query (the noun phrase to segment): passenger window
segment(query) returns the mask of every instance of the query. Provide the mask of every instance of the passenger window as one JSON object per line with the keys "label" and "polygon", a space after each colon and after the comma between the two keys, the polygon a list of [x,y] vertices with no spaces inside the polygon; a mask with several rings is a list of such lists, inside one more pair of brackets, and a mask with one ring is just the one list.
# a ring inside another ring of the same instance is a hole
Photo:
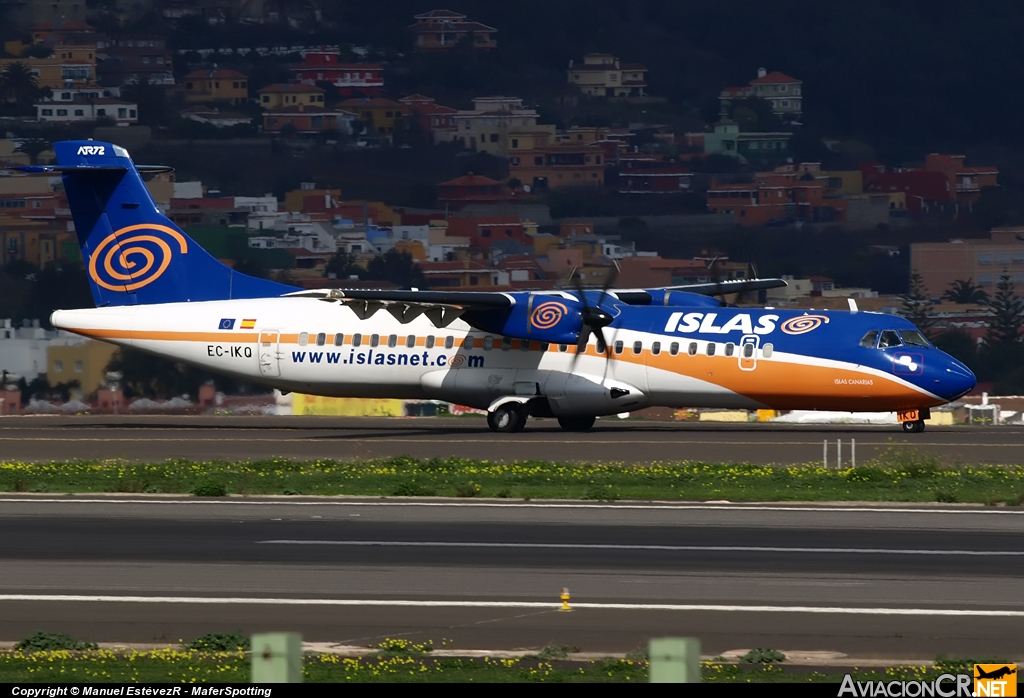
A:
{"label": "passenger window", "polygon": [[748,343],[743,346],[743,358],[749,358],[753,357],[755,348],[753,344]]}
{"label": "passenger window", "polygon": [[633,355],[637,355],[641,354],[643,346],[641,340],[633,343]]}
{"label": "passenger window", "polygon": [[696,342],[691,342],[688,347],[688,354],[691,356],[695,356],[698,351],[698,346]]}
{"label": "passenger window", "polygon": [[732,357],[734,353],[735,345],[732,343],[727,343],[725,346],[725,356]]}
{"label": "passenger window", "polygon": [[530,342],[527,340],[521,340],[520,343],[520,350],[525,352],[530,350]]}
{"label": "passenger window", "polygon": [[773,343],[768,343],[762,346],[762,358],[770,358],[773,353]]}
{"label": "passenger window", "polygon": [[931,345],[925,336],[920,332],[916,330],[900,330],[899,333],[903,341],[907,346],[930,347]]}
{"label": "passenger window", "polygon": [[623,353],[624,345],[623,341],[616,341],[614,344],[614,354],[619,354]]}
{"label": "passenger window", "polygon": [[488,351],[493,348],[494,340],[492,336],[486,336],[483,340],[483,349]]}
{"label": "passenger window", "polygon": [[334,338],[334,346],[342,346],[344,342],[344,334],[341,333],[337,333]]}
{"label": "passenger window", "polygon": [[653,355],[659,355],[661,350],[661,343],[656,341],[652,343],[651,351]]}
{"label": "passenger window", "polygon": [[716,352],[716,344],[712,342],[708,342],[706,353],[708,357],[714,356]]}
{"label": "passenger window", "polygon": [[429,348],[433,348],[435,343],[435,339],[434,336],[427,336],[425,342],[425,347],[429,349]]}
{"label": "passenger window", "polygon": [[360,347],[362,342],[362,334],[354,334],[352,340],[352,346],[356,347]]}
{"label": "passenger window", "polygon": [[501,347],[503,351],[510,351],[512,344],[512,339],[506,336],[502,338]]}
{"label": "passenger window", "polygon": [[[603,339],[599,335],[596,340],[596,347],[598,353],[603,353],[607,352],[608,347]],[[589,345],[589,339],[588,342]]]}
{"label": "passenger window", "polygon": [[445,338],[444,347],[447,349],[452,349],[454,346],[454,336],[449,336]]}
{"label": "passenger window", "polygon": [[563,353],[567,351],[568,345],[566,344],[560,344],[558,347],[558,351]]}
{"label": "passenger window", "polygon": [[309,333],[305,332],[300,333],[298,338],[298,342],[300,346],[307,346],[309,338]]}
{"label": "passenger window", "polygon": [[326,333],[318,333],[316,337],[316,346],[324,346],[326,343]]}
{"label": "passenger window", "polygon": [[408,335],[406,342],[406,348],[414,348],[416,345],[416,337],[413,335]]}
{"label": "passenger window", "polygon": [[462,345],[462,349],[473,349],[475,342],[475,337],[468,336],[463,339]]}
{"label": "passenger window", "polygon": [[889,330],[882,332],[878,345],[878,349],[882,349],[901,346],[902,342],[899,337],[896,331]]}
{"label": "passenger window", "polygon": [[669,352],[671,356],[677,356],[680,347],[678,342],[674,342],[670,344]]}
{"label": "passenger window", "polygon": [[379,344],[379,339],[380,341],[379,335],[375,334],[372,334],[370,340],[370,346],[373,347],[377,347]]}
{"label": "passenger window", "polygon": [[397,346],[397,336],[395,335],[389,335],[387,343],[388,347],[389,347],[393,348]]}
{"label": "passenger window", "polygon": [[541,342],[539,346],[539,350],[542,352],[546,352],[549,351],[550,344],[545,342]]}
{"label": "passenger window", "polygon": [[871,330],[865,334],[863,338],[860,341],[860,346],[867,348],[875,348],[879,333],[877,330]]}

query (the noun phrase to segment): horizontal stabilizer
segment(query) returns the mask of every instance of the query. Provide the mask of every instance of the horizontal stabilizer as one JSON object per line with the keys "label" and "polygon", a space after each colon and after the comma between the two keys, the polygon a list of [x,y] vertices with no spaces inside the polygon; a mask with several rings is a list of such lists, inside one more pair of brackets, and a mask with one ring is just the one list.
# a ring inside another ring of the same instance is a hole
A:
{"label": "horizontal stabilizer", "polygon": [[[40,166],[18,166],[9,169],[26,174],[37,174],[41,175],[60,174],[79,172],[118,171],[126,172],[129,168],[124,166],[106,166],[84,165],[69,166],[51,165],[44,165]],[[141,174],[153,174],[174,172],[174,168],[162,165],[135,165],[135,169]]]}

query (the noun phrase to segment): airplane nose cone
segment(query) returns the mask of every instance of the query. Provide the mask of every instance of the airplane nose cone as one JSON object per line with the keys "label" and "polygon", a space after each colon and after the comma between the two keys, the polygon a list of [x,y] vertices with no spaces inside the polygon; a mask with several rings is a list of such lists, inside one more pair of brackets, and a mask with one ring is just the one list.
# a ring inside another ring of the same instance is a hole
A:
{"label": "airplane nose cone", "polygon": [[938,378],[938,394],[949,401],[955,400],[969,392],[975,387],[977,381],[975,376],[969,368],[955,359],[951,359]]}

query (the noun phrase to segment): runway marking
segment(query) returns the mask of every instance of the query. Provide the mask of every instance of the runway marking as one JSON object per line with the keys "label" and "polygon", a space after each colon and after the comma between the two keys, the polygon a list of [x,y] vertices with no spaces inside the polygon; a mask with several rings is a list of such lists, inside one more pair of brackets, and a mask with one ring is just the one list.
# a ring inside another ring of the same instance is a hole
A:
{"label": "runway marking", "polygon": [[79,499],[72,495],[59,498],[32,498],[0,495],[0,502],[37,504],[41,503],[70,505],[81,504],[195,505],[232,506],[314,506],[461,508],[535,509],[583,509],[697,511],[710,510],[761,512],[768,511],[798,513],[808,512],[823,513],[897,513],[934,515],[967,514],[1014,516],[1024,516],[1024,509],[981,507],[967,509],[933,507],[909,508],[858,506],[827,506],[718,504],[694,504],[682,502],[678,504],[635,504],[551,502],[435,502],[411,501],[330,501],[251,500],[229,499],[225,500],[207,499]]}
{"label": "runway marking", "polygon": [[[464,608],[519,608],[556,610],[561,607],[561,603],[517,601],[404,600],[400,599],[323,599],[236,597],[125,596],[105,595],[52,595],[0,594],[0,602],[79,602],[161,604],[250,605],[379,607]],[[1024,618],[1024,611],[969,609],[839,607],[701,604],[615,603],[581,603],[572,603],[574,609],[612,610],[699,611],[741,613],[796,613],[862,615],[983,617]]]}
{"label": "runway marking", "polygon": [[1024,551],[1013,551],[906,549],[858,548],[768,547],[762,546],[713,546],[659,545],[540,543],[451,542],[447,541],[350,541],[328,540],[282,540],[255,541],[257,544],[374,547],[420,547],[465,548],[530,549],[572,549],[629,551],[636,550],[670,552],[739,552],[772,553],[847,554],[869,554],[915,556],[981,556],[1006,557],[1015,556],[1024,557]]}

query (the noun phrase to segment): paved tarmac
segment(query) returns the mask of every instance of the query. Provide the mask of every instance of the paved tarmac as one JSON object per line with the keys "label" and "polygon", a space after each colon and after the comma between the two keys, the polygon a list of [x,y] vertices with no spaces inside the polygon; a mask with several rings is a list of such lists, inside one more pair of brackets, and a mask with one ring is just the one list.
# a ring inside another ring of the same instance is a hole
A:
{"label": "paved tarmac", "polygon": [[[1024,657],[1024,602],[1019,593],[1024,567],[1024,512],[1013,508],[931,506],[717,505],[349,500],[305,498],[237,498],[207,501],[174,496],[0,496],[0,640],[15,640],[37,629],[67,632],[96,641],[162,642],[218,631],[299,630],[307,640],[371,646],[390,636],[447,643],[452,648],[522,649],[564,645],[594,652],[624,652],[643,647],[651,636],[696,635],[709,655],[747,647],[834,651],[857,657],[931,659],[938,654]],[[576,610],[565,614],[556,610],[560,588],[569,587]]]}
{"label": "paved tarmac", "polygon": [[168,458],[209,459],[251,459],[272,456],[299,458],[364,458],[410,455],[424,458],[454,456],[495,460],[544,459],[564,461],[641,462],[691,460],[766,463],[821,463],[824,440],[829,441],[830,466],[835,464],[836,440],[843,440],[843,463],[851,460],[851,441],[856,441],[856,457],[861,464],[892,444],[906,444],[940,454],[948,462],[1017,464],[1024,460],[1024,427],[930,427],[922,434],[903,434],[899,427],[684,423],[601,419],[589,434],[563,432],[553,420],[533,420],[521,434],[491,434],[482,418],[348,418],[306,417],[106,416],[102,417],[0,417],[0,453],[4,458],[35,461],[100,458],[119,458],[137,461]]}

